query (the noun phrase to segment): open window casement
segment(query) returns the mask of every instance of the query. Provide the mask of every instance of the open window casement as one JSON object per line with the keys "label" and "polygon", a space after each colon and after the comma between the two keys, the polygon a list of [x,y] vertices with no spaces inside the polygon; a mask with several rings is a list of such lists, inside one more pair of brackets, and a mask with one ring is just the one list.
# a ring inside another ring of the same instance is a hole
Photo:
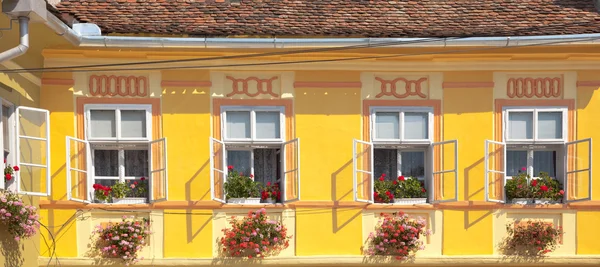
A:
{"label": "open window casement", "polygon": [[224,184],[226,177],[227,173],[225,169],[225,156],[226,154],[225,149],[225,145],[222,141],[212,138],[209,139],[210,143],[209,145],[210,149],[210,170],[211,192],[211,199],[225,204]]}
{"label": "open window casement", "polygon": [[506,158],[506,144],[503,142],[498,142],[489,140],[485,140],[485,193],[486,201],[504,203],[506,199],[504,187],[505,183],[506,169],[505,156]]}
{"label": "open window casement", "polygon": [[49,111],[42,109],[26,107],[17,107],[16,111],[17,145],[17,165],[21,169],[16,172],[17,192],[24,195],[45,196],[50,196],[51,192],[50,158],[49,119]]}
{"label": "open window casement", "polygon": [[299,138],[297,138],[284,143],[283,144],[283,153],[284,171],[283,176],[284,180],[283,185],[283,202],[285,203],[294,202],[300,200],[300,162],[299,158],[300,152],[300,143]]}
{"label": "open window casement", "polygon": [[565,164],[566,168],[565,187],[566,200],[569,202],[586,201],[591,200],[592,196],[592,139],[590,138],[565,143]]}
{"label": "open window casement", "polygon": [[66,139],[66,148],[67,156],[66,160],[67,178],[66,184],[67,186],[67,196],[68,200],[86,203],[90,203],[93,198],[93,192],[88,193],[89,176],[88,167],[88,163],[91,159],[90,147],[87,141],[67,136]]}
{"label": "open window casement", "polygon": [[149,142],[149,156],[150,165],[149,163],[150,171],[149,184],[150,202],[168,201],[168,185],[167,162],[167,143],[166,138],[162,138]]}
{"label": "open window casement", "polygon": [[433,170],[431,174],[432,178],[430,182],[429,190],[432,203],[437,203],[457,201],[458,199],[458,161],[457,140],[451,140],[447,141],[432,143],[429,147],[430,162],[433,166]]}
{"label": "open window casement", "polygon": [[353,146],[353,191],[355,201],[369,203],[374,203],[374,198],[373,194],[374,188],[374,171],[374,151],[373,144],[369,142],[361,141],[354,139]]}

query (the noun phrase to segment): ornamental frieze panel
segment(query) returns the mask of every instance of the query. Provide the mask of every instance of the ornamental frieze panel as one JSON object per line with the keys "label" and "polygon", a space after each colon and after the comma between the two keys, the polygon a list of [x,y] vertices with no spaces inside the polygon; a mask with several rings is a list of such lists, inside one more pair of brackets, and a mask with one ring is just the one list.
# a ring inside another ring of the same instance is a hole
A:
{"label": "ornamental frieze panel", "polygon": [[506,97],[513,99],[529,99],[536,98],[541,99],[545,98],[554,99],[562,98],[564,89],[563,84],[563,79],[560,77],[509,77],[506,84]]}
{"label": "ornamental frieze panel", "polygon": [[129,75],[90,75],[88,78],[88,92],[90,96],[113,97],[147,97],[150,95],[149,88],[149,79],[147,76]]}
{"label": "ornamental frieze panel", "polygon": [[240,72],[236,73],[222,72],[211,72],[211,97],[237,99],[280,99],[293,97],[294,88],[293,85],[293,73],[289,72],[278,73],[258,72]]}
{"label": "ornamental frieze panel", "polygon": [[420,100],[441,99],[442,93],[442,73],[361,73],[362,93],[363,99],[382,100]]}
{"label": "ornamental frieze panel", "polygon": [[573,71],[566,71],[562,72],[494,72],[493,76],[494,88],[494,99],[520,100],[540,100],[575,99],[577,92],[577,73]]}

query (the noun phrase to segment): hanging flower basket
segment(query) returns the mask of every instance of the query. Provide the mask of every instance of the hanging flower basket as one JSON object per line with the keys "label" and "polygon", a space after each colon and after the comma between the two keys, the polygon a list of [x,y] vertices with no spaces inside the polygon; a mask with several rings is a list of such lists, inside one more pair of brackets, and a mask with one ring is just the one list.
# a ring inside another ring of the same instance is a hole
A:
{"label": "hanging flower basket", "polygon": [[0,189],[0,223],[4,225],[0,227],[6,228],[9,234],[11,234],[16,241],[34,236],[39,229],[40,225],[38,221],[39,218],[36,207],[24,204],[22,199],[17,194],[13,192]]}
{"label": "hanging flower basket", "polygon": [[147,246],[146,240],[151,233],[149,229],[149,222],[146,218],[140,219],[135,219],[132,215],[132,217],[123,216],[122,222],[112,223],[105,227],[99,224],[94,232],[97,236],[95,247],[103,258],[116,259],[122,259],[126,265],[133,264],[144,258],[138,258],[138,252],[145,246]]}
{"label": "hanging flower basket", "polygon": [[288,247],[291,236],[288,236],[286,227],[277,221],[269,220],[264,208],[254,212],[250,211],[247,216],[238,221],[234,216],[230,223],[232,227],[223,229],[224,237],[221,238],[220,243],[224,255],[232,257],[263,258],[267,256],[277,255],[282,250]]}
{"label": "hanging flower basket", "polygon": [[554,251],[563,233],[562,227],[555,227],[552,223],[548,222],[528,220],[528,221],[522,223],[519,221],[507,225],[507,235],[500,247],[504,255],[537,256],[542,256],[550,252]]}
{"label": "hanging flower basket", "polygon": [[431,234],[430,230],[426,230],[426,221],[421,219],[415,220],[409,219],[408,215],[403,212],[391,214],[381,213],[382,219],[376,227],[375,232],[370,233],[367,243],[366,252],[367,256],[393,256],[400,260],[404,260],[413,255],[418,251],[424,249],[424,245],[420,238],[422,236],[428,236]]}

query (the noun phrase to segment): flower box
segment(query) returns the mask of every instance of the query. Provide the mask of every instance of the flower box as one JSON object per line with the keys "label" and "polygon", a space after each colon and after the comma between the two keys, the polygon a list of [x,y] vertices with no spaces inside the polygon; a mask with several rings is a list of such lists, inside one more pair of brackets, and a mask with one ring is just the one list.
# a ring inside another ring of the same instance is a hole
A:
{"label": "flower box", "polygon": [[511,201],[512,204],[525,205],[531,204],[533,203],[531,199],[527,198],[513,198]]}
{"label": "flower box", "polygon": [[554,200],[545,198],[543,199],[534,199],[534,203],[537,204],[541,204],[545,205],[550,204],[559,204],[563,202],[560,200]]}
{"label": "flower box", "polygon": [[396,198],[398,199],[394,199],[394,204],[406,205],[423,204],[427,202],[427,198]]}
{"label": "flower box", "polygon": [[227,203],[236,204],[260,204],[260,198],[229,198],[227,201]]}
{"label": "flower box", "polygon": [[264,203],[271,204],[276,204],[276,200],[269,198],[267,199],[266,200],[265,198]]}
{"label": "flower box", "polygon": [[113,198],[112,204],[144,204],[148,201],[147,200],[146,198],[132,197],[130,198]]}

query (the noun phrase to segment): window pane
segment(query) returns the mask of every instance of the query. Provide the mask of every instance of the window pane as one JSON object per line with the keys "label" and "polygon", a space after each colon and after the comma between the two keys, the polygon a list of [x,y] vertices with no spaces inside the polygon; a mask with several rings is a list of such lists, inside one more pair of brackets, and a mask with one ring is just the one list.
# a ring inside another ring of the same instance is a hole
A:
{"label": "window pane", "polygon": [[226,114],[226,126],[227,130],[226,134],[227,138],[250,138],[250,112],[227,111]]}
{"label": "window pane", "polygon": [[121,137],[139,137],[143,138],[147,137],[146,130],[146,110],[121,110]]}
{"label": "window pane", "polygon": [[275,139],[280,138],[280,112],[256,112],[256,138],[263,139]]}
{"label": "window pane", "polygon": [[124,153],[125,159],[124,157],[125,176],[134,177],[148,177],[148,150],[125,150]]}
{"label": "window pane", "polygon": [[9,124],[10,108],[6,106],[2,105],[2,110],[3,138],[3,144],[5,152],[9,152],[10,150],[10,143]]}
{"label": "window pane", "polygon": [[234,170],[239,172],[247,176],[251,174],[251,166],[250,168],[251,160],[251,151],[244,151],[228,150],[227,153],[227,165],[229,166],[233,166]]}
{"label": "window pane", "polygon": [[377,112],[375,121],[376,135],[376,139],[399,139],[399,113],[391,112]]}
{"label": "window pane", "polygon": [[543,139],[562,139],[563,126],[562,123],[562,112],[538,112],[538,138]]}
{"label": "window pane", "polygon": [[276,152],[280,149],[254,149],[254,172],[255,180],[264,184],[268,182],[275,183],[279,178],[279,153]]}
{"label": "window pane", "polygon": [[404,139],[428,139],[428,113],[419,113],[406,112],[404,115]]}
{"label": "window pane", "polygon": [[534,151],[533,162],[534,176],[539,177],[539,172],[546,172],[551,177],[555,177],[556,169],[556,151]]}
{"label": "window pane", "polygon": [[401,152],[401,167],[402,175],[406,177],[413,177],[417,178],[420,177],[424,177],[425,159],[425,152]]}
{"label": "window pane", "polygon": [[118,150],[94,150],[94,160],[93,158],[94,166],[94,176],[106,176],[117,177],[119,176],[118,169]]}
{"label": "window pane", "polygon": [[374,149],[374,170],[375,178],[378,179],[382,174],[386,174],[386,178],[393,179],[397,177],[397,149]]}
{"label": "window pane", "polygon": [[508,150],[506,155],[507,159],[506,160],[506,175],[509,176],[514,176],[518,175],[519,172],[522,172],[522,168],[527,168],[527,151],[512,151]]}
{"label": "window pane", "polygon": [[514,139],[533,139],[533,112],[509,112],[509,138]]}
{"label": "window pane", "polygon": [[101,138],[104,137],[116,137],[115,114],[115,110],[91,110],[90,113],[90,129],[91,137]]}

